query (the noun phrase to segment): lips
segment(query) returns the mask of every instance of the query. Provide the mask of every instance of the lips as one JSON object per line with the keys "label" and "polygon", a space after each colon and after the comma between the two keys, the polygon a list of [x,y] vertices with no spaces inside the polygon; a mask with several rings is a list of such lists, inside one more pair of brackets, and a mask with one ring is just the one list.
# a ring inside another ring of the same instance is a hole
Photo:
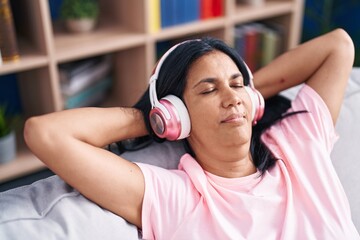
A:
{"label": "lips", "polygon": [[235,113],[228,115],[225,119],[221,120],[221,123],[230,123],[243,121],[246,117],[245,114]]}

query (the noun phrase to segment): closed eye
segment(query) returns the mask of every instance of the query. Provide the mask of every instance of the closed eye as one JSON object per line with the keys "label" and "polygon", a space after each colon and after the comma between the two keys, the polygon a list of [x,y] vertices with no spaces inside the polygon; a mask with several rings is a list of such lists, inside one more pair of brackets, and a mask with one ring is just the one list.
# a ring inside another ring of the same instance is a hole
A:
{"label": "closed eye", "polygon": [[216,91],[216,88],[210,88],[212,89],[207,89],[201,92],[201,94],[205,95],[208,94],[212,93],[212,92]]}
{"label": "closed eye", "polygon": [[230,87],[233,88],[242,88],[244,87],[243,78],[241,74],[239,73],[235,73],[237,74],[233,74],[229,82]]}
{"label": "closed eye", "polygon": [[242,81],[233,81],[229,84],[231,88],[236,89],[240,89],[244,87],[244,85]]}
{"label": "closed eye", "polygon": [[242,88],[245,86],[242,84],[236,84],[231,86],[233,88]]}

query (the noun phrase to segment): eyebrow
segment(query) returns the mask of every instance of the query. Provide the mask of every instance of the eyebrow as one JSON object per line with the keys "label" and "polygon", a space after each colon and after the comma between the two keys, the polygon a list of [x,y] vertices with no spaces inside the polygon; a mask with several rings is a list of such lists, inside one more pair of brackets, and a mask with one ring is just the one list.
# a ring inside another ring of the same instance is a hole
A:
{"label": "eyebrow", "polygon": [[[213,83],[217,81],[217,79],[215,78],[207,78],[203,79],[196,83],[193,87],[194,88],[195,88],[199,85],[203,83]],[[237,78],[243,75],[240,73],[236,73],[232,75],[231,76],[229,80],[232,80]]]}

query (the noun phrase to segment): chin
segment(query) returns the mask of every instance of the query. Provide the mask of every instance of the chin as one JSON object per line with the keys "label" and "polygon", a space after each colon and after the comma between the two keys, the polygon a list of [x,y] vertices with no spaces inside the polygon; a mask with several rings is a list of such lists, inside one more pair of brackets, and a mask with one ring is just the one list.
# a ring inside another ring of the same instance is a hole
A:
{"label": "chin", "polygon": [[240,146],[249,144],[251,140],[251,136],[247,135],[249,134],[245,134],[241,136],[236,135],[238,136],[227,137],[221,140],[222,139],[219,139],[221,144],[230,147],[238,147]]}

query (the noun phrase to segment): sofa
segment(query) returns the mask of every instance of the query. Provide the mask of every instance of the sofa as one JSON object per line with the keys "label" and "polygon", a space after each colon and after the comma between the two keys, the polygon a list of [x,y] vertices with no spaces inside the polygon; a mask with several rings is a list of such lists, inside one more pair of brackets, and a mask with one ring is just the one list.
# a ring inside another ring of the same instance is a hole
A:
{"label": "sofa", "polygon": [[[117,239],[136,240],[141,239],[141,233],[135,226],[130,224],[120,217],[100,207],[86,198],[55,175],[26,186],[16,188],[0,193],[0,239],[105,239]],[[336,125],[336,129],[340,137],[335,145],[331,155],[334,166],[343,185],[349,200],[353,221],[360,232],[360,175],[360,156],[356,149],[360,146],[360,126],[356,126],[360,121],[360,68],[353,68],[338,121]],[[179,158],[185,151],[182,144],[178,142],[166,142],[161,144],[155,143],[141,150],[123,153],[124,157],[132,161],[146,162],[170,169],[177,168]],[[295,87],[280,94],[292,99],[300,87]]]}

